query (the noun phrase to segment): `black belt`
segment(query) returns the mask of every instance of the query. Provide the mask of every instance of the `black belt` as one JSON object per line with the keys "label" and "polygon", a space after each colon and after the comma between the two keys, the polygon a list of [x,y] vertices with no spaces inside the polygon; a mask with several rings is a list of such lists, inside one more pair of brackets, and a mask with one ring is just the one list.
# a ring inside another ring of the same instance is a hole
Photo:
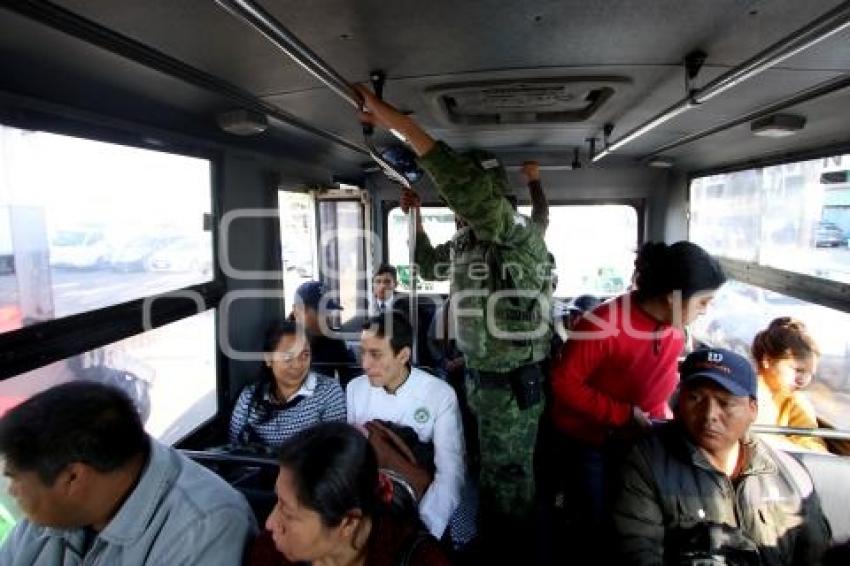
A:
{"label": "black belt", "polygon": [[477,376],[478,386],[482,389],[498,389],[511,390],[510,377],[511,373],[516,370],[512,370],[511,372],[502,373],[477,371]]}

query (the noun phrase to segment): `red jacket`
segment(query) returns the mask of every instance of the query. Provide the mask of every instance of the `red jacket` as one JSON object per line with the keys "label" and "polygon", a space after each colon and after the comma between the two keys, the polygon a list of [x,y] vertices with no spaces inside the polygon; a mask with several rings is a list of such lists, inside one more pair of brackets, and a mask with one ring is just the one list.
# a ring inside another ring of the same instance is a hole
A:
{"label": "red jacket", "polygon": [[666,402],[678,383],[677,360],[684,347],[684,333],[668,324],[659,323],[640,308],[632,295],[624,295],[601,305],[581,320],[565,344],[552,370],[553,410],[552,417],[556,426],[566,435],[594,445],[602,445],[609,431],[629,422],[633,406],[638,406],[652,417],[661,419],[670,416]]}

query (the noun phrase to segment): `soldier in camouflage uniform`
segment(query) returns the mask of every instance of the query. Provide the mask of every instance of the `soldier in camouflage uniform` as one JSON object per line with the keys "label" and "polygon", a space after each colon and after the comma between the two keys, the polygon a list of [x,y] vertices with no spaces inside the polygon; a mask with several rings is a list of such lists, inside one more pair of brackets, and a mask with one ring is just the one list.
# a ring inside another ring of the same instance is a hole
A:
{"label": "soldier in camouflage uniform", "polygon": [[[362,120],[402,133],[419,157],[419,163],[433,181],[440,195],[463,223],[450,242],[434,248],[419,224],[417,233],[416,260],[422,276],[431,279],[450,278],[453,321],[458,346],[474,376],[469,386],[469,403],[478,416],[480,443],[480,478],[483,527],[508,527],[515,520],[525,521],[531,508],[533,493],[532,454],[542,402],[542,375],[539,364],[548,356],[551,327],[551,265],[540,225],[517,213],[505,195],[508,185],[504,169],[491,157],[480,152],[462,155],[430,137],[413,121],[362,89],[368,111],[360,114]],[[402,197],[402,208],[419,204],[414,192],[405,191]]]}

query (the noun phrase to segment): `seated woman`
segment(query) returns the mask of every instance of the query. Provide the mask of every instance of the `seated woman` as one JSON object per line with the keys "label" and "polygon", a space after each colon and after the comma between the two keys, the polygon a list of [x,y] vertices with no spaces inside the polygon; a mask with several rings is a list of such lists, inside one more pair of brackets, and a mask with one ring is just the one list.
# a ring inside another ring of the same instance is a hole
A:
{"label": "seated woman", "polygon": [[[772,321],[768,327],[755,336],[751,350],[757,366],[759,381],[759,410],[757,423],[788,427],[818,428],[814,409],[808,399],[799,391],[810,383],[816,370],[820,353],[817,346],[802,322],[788,317],[781,317]],[[805,436],[785,436],[787,440],[797,445],[812,450],[827,451],[824,439]]]}
{"label": "seated woman", "polygon": [[438,544],[413,517],[396,515],[390,506],[392,484],[383,476],[379,476],[375,453],[364,435],[351,426],[339,423],[324,423],[302,432],[283,445],[280,454],[280,470],[275,486],[278,502],[266,522],[267,531],[257,539],[249,551],[246,564],[250,566],[283,565],[298,563],[377,566],[440,566],[450,564]]}
{"label": "seated woman", "polygon": [[345,396],[337,380],[310,371],[311,357],[309,343],[293,321],[282,321],[272,326],[267,333],[264,345],[264,363],[259,380],[243,389],[234,408],[229,429],[230,444],[253,447],[262,446],[272,451],[298,432],[320,422],[346,420]]}

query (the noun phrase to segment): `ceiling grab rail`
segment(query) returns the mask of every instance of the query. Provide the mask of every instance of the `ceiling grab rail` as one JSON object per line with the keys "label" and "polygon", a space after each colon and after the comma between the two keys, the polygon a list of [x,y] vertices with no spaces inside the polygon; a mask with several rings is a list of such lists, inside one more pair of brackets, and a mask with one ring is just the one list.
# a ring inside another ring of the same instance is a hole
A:
{"label": "ceiling grab rail", "polygon": [[[344,100],[358,110],[364,110],[364,99],[353,86],[309,48],[268,12],[252,0],[214,0],[221,6],[236,17],[252,26],[306,71],[322,82]],[[416,306],[417,285],[415,269],[415,252],[417,211],[411,210],[409,217],[409,257],[411,269],[410,284],[410,307],[409,316],[413,332],[412,360],[415,365],[418,361],[417,316],[418,312]],[[411,188],[411,183],[404,174],[382,157],[372,141],[372,128],[364,126],[364,141],[370,156],[381,168],[387,176],[405,188]],[[397,132],[391,133],[401,138]]]}
{"label": "ceiling grab rail", "polygon": [[237,86],[133,39],[85,18],[60,6],[44,0],[27,0],[2,4],[4,8],[123,58],[196,87],[226,98],[236,105],[270,117],[288,125],[329,141],[354,152],[368,154],[367,149],[331,132],[306,123],[277,106],[261,100]]}
{"label": "ceiling grab rail", "polygon": [[850,1],[847,1],[801,28],[792,34],[768,47],[753,57],[716,78],[703,88],[691,91],[686,97],[629,132],[615,142],[607,146],[593,158],[592,162],[597,162],[660,125],[728,90],[810,47],[850,26]]}

